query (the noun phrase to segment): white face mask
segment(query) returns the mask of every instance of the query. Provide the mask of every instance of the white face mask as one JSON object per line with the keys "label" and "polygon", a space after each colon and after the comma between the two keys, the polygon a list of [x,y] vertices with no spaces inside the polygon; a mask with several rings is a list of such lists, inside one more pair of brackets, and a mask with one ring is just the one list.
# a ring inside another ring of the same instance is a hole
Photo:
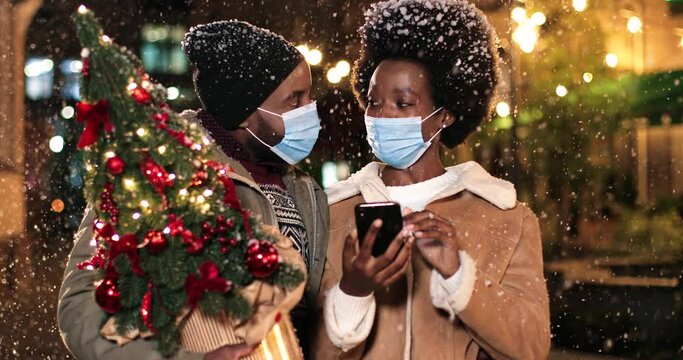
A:
{"label": "white face mask", "polygon": [[439,108],[425,118],[418,117],[398,118],[378,118],[365,115],[365,121],[367,133],[367,140],[377,158],[388,165],[400,169],[405,169],[414,164],[432,144],[432,141],[444,128],[439,129],[426,143],[423,139],[422,132],[422,123],[443,109]]}
{"label": "white face mask", "polygon": [[316,101],[293,110],[286,112],[281,115],[261,108],[257,109],[282,118],[284,123],[285,133],[283,138],[277,145],[273,146],[268,145],[247,128],[246,130],[255,138],[292,166],[308,156],[316,143],[321,126],[320,119],[318,115]]}

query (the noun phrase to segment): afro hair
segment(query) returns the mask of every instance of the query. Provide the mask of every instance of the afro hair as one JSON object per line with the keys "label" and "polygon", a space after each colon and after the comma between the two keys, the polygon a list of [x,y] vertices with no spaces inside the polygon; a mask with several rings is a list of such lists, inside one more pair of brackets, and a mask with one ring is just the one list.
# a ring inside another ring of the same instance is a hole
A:
{"label": "afro hair", "polygon": [[362,105],[366,105],[370,79],[378,65],[385,59],[406,59],[418,61],[430,71],[435,104],[443,107],[456,116],[456,121],[442,132],[441,142],[451,148],[459,144],[491,115],[491,106],[495,88],[499,80],[498,68],[497,39],[484,14],[472,4],[463,0],[391,0],[375,3],[365,15],[365,23],[359,30],[361,41],[361,55],[354,65],[352,82],[356,97]]}

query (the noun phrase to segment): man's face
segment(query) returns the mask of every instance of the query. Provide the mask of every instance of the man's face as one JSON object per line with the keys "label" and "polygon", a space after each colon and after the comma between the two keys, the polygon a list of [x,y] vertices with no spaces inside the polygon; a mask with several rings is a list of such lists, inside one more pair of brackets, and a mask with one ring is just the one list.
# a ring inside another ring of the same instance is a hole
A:
{"label": "man's face", "polygon": [[[270,96],[261,104],[260,108],[278,114],[282,114],[308,104],[311,103],[310,92],[311,92],[312,80],[310,68],[306,61],[301,61],[297,66]],[[257,109],[247,120],[249,129],[263,141],[271,146],[278,144],[284,137],[285,130],[282,117],[271,114]],[[258,159],[262,160],[283,162],[283,161],[269,149],[251,136],[251,138],[248,143],[250,149]]]}

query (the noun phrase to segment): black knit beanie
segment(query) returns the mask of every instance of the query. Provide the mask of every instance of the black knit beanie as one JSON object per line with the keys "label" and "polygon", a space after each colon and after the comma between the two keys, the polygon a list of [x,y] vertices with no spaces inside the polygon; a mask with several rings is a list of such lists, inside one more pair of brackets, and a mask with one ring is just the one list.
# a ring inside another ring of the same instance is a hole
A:
{"label": "black knit beanie", "polygon": [[234,129],[257,109],[295,68],[304,58],[296,48],[282,37],[268,30],[257,27],[245,22],[232,20],[215,22],[194,27],[185,35],[182,45],[185,53],[194,67],[193,79],[196,92],[204,108],[226,129]]}

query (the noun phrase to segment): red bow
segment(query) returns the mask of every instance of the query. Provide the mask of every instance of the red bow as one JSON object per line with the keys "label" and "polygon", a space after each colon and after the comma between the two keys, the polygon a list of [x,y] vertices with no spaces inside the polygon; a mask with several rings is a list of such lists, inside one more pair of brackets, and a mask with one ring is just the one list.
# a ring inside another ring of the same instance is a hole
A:
{"label": "red bow", "polygon": [[214,262],[206,261],[200,265],[199,270],[201,277],[200,279],[193,275],[186,276],[185,289],[188,296],[188,302],[192,308],[196,307],[206,291],[211,291],[225,293],[231,290],[232,284],[227,280],[220,277],[220,272],[218,267]]}
{"label": "red bow", "polygon": [[76,105],[76,117],[79,122],[85,122],[86,124],[77,146],[81,148],[89,146],[96,142],[102,127],[104,127],[105,132],[110,132],[114,130],[109,115],[109,103],[107,99],[103,99],[94,104],[91,104],[83,102],[78,102]]}

